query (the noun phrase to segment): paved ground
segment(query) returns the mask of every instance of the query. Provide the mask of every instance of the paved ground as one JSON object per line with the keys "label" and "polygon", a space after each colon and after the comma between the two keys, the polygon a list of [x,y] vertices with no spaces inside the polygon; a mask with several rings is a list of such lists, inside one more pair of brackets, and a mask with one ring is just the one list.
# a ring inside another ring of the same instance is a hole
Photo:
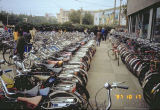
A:
{"label": "paved ground", "polygon": [[[117,82],[121,82],[126,81],[125,85],[129,86],[129,88],[128,90],[124,90],[116,89],[112,90],[112,108],[110,109],[122,109],[126,110],[130,109],[135,110],[135,109],[144,110],[148,109],[148,107],[143,98],[143,93],[141,88],[138,82],[137,78],[130,73],[122,62],[120,62],[120,66],[118,66],[117,61],[110,60],[107,54],[107,50],[111,47],[108,41],[106,42],[103,41],[100,47],[97,47],[97,51],[91,63],[91,67],[88,73],[89,75],[89,80],[87,86],[87,88],[90,94],[90,100],[91,104],[95,107],[95,97],[96,93],[100,88],[104,86],[105,82],[110,82],[108,83]],[[104,102],[107,98],[107,92],[105,89],[101,91],[97,97],[97,101],[100,108],[105,109],[102,107],[106,107],[103,105],[108,105]]]}

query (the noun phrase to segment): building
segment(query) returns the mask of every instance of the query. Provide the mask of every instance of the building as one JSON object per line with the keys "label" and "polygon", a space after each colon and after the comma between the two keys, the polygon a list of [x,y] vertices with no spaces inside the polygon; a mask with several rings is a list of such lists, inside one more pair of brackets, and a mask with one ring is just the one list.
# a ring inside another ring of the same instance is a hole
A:
{"label": "building", "polygon": [[[114,23],[114,8],[110,8],[112,9],[100,10],[91,11],[87,10],[82,10],[82,17],[85,13],[86,12],[90,12],[94,17],[94,25],[113,25]],[[60,13],[57,14],[57,19],[59,23],[63,23],[69,21],[69,17],[68,17],[70,12],[71,12],[74,10],[66,11],[62,9],[60,9]],[[119,13],[120,9],[121,8],[117,7],[115,13],[115,24],[118,25],[119,21],[118,23],[119,19]],[[121,20],[120,25],[126,25],[126,19],[125,19],[126,17],[121,14]]]}
{"label": "building", "polygon": [[63,23],[69,21],[69,15],[70,11],[74,11],[72,10],[68,11],[61,9],[60,8],[60,13],[57,14],[57,20],[59,23]]}
{"label": "building", "polygon": [[128,24],[128,29],[130,33],[137,33],[141,38],[150,39],[152,41],[156,41],[160,42],[160,0],[128,0],[127,6]]}
{"label": "building", "polygon": [[[113,25],[114,23],[114,8],[109,9],[96,11],[94,13],[94,25]],[[115,11],[115,25],[118,25],[119,21],[119,15],[120,7],[117,7]],[[124,15],[122,13],[120,17],[121,17],[120,25],[126,25],[126,20]]]}

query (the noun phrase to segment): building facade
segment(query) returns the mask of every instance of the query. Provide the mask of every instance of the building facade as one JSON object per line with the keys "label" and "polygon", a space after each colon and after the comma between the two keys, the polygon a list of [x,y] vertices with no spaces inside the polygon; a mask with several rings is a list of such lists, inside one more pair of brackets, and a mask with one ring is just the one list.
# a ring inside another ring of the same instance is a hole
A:
{"label": "building facade", "polygon": [[[112,24],[118,25],[119,23],[119,13],[120,9],[118,6],[115,11],[115,23],[114,20],[114,8],[104,10],[96,11],[95,10],[94,17],[94,25],[114,25]],[[121,15],[120,18],[121,16],[120,25],[126,25],[126,20],[124,15],[122,13]]]}
{"label": "building facade", "polygon": [[[82,17],[85,13],[86,12],[90,12],[94,17],[94,25],[113,25],[114,23],[114,8],[111,9],[101,10],[92,11],[82,10]],[[63,23],[69,21],[69,17],[68,17],[70,12],[74,10],[66,11],[62,10],[64,9],[60,9],[60,13],[57,14],[57,19],[59,23]],[[118,25],[119,21],[119,13],[120,9],[121,8],[117,7],[115,13],[115,25]],[[121,15],[121,20],[120,25],[126,25],[126,19],[124,18],[126,18],[122,13]]]}
{"label": "building facade", "polygon": [[71,11],[73,10],[68,11],[61,9],[60,8],[60,13],[57,14],[57,20],[59,23],[63,23],[69,21],[69,15],[70,11]]}
{"label": "building facade", "polygon": [[156,41],[160,42],[160,0],[128,0],[127,8],[128,22],[128,29],[130,33],[138,33],[139,35],[139,37],[151,40],[152,41]]}

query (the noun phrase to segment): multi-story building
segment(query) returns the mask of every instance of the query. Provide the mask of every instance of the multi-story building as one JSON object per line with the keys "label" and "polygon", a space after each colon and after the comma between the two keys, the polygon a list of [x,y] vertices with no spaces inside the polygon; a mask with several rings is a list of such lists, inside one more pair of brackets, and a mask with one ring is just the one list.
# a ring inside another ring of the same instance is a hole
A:
{"label": "multi-story building", "polygon": [[[94,25],[114,25],[112,24],[118,25],[119,21],[119,13],[120,9],[118,6],[115,11],[115,23],[114,20],[114,8],[103,10],[95,11],[94,14]],[[126,25],[126,21],[125,16],[124,17],[122,13],[121,16],[120,25]]]}
{"label": "multi-story building", "polygon": [[69,15],[70,11],[74,11],[72,10],[68,11],[61,9],[60,8],[60,13],[57,14],[57,19],[59,23],[63,23],[69,21]]}
{"label": "multi-story building", "polygon": [[146,38],[146,39],[150,39],[152,41],[156,41],[160,42],[160,0],[128,0],[127,8],[128,7],[127,11],[128,17],[128,29],[130,33],[135,33],[139,34],[139,37]]}
{"label": "multi-story building", "polygon": [[[110,8],[112,9],[101,10],[91,11],[86,10],[82,10],[82,17],[85,13],[86,12],[90,12],[94,17],[94,25],[110,25],[114,24],[114,8]],[[69,17],[68,17],[70,12],[74,10],[66,11],[62,9],[60,9],[60,13],[57,14],[57,19],[59,23],[63,23],[69,21]],[[115,13],[115,24],[118,25],[119,15],[120,8],[118,7],[117,6]],[[120,24],[122,25],[126,25],[126,21],[125,16],[124,17],[122,13],[121,16],[121,20]]]}

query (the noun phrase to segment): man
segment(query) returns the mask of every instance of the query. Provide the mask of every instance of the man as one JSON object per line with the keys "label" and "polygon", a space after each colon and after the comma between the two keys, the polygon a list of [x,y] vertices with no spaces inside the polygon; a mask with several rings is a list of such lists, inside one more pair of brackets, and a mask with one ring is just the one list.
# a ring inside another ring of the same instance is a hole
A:
{"label": "man", "polygon": [[97,46],[100,46],[101,38],[101,32],[100,28],[98,28],[96,38],[97,42]]}
{"label": "man", "polygon": [[31,38],[31,42],[33,42],[35,37],[36,33],[37,30],[33,27],[33,28],[34,29],[30,30]]}
{"label": "man", "polygon": [[19,37],[16,48],[16,52],[15,53],[19,56],[22,61],[24,57],[25,56],[23,56],[25,48],[25,43],[26,45],[25,39],[22,32],[19,32]]}
{"label": "man", "polygon": [[102,37],[103,42],[104,41],[105,31],[105,29],[103,27],[101,31]]}
{"label": "man", "polygon": [[108,34],[108,30],[106,28],[104,35],[104,40],[106,41]]}

